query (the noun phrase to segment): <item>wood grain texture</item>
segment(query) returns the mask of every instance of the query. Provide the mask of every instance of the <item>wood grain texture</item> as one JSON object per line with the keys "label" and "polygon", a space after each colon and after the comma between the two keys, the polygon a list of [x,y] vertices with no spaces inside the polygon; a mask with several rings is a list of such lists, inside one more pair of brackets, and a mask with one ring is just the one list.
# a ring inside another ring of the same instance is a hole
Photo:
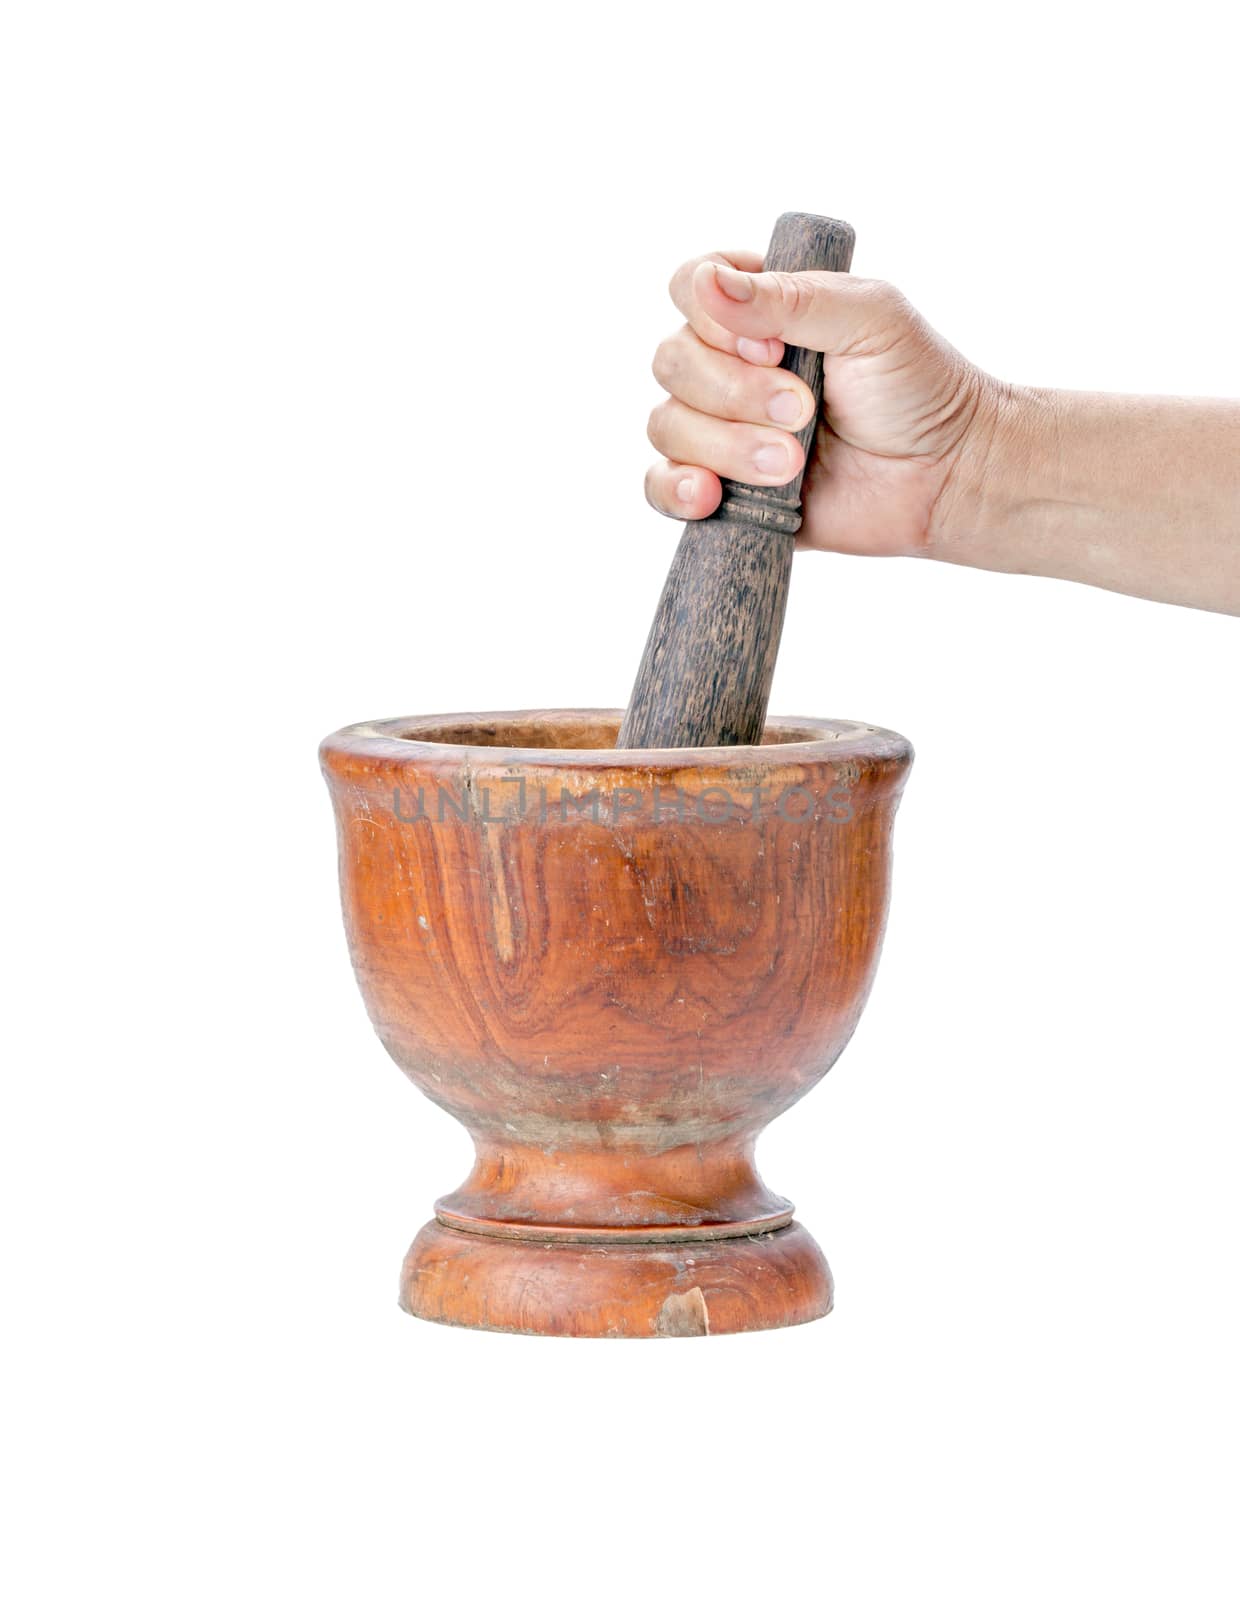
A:
{"label": "wood grain texture", "polygon": [[471,1326],[584,1336],[660,1336],[783,1326],[828,1310],[831,1279],[811,1238],[791,1222],[791,1204],[765,1186],[753,1161],[758,1134],[827,1072],[857,1023],[878,957],[887,903],[892,821],[912,753],[899,735],[853,723],[773,718],[759,747],[661,752],[616,750],[619,713],[556,711],[399,719],[345,729],[323,741],[322,760],[337,815],[344,917],[357,978],[379,1037],[409,1078],[471,1131],[475,1168],[414,1242],[402,1279],[402,1304],[419,1316]]}
{"label": "wood grain texture", "polygon": [[[722,504],[712,517],[685,526],[654,618],[618,742],[621,748],[671,748],[757,744],[761,736],[785,613],[795,534],[799,528],[803,473],[780,487],[752,487],[724,479]],[[846,223],[802,213],[786,213],[777,222],[764,264],[769,271],[849,270],[855,235]],[[788,346],[781,366],[801,377],[821,402],[823,361],[821,353]],[[817,405],[814,418],[799,435],[808,464],[818,426]]]}
{"label": "wood grain texture", "polygon": [[651,1246],[545,1244],[540,1247],[498,1239],[477,1239],[432,1220],[416,1237],[402,1268],[399,1302],[404,1309],[424,1319],[492,1331],[612,1338],[703,1336],[795,1325],[826,1315],[833,1306],[833,1284],[828,1264],[811,1235],[797,1223],[750,1239],[698,1242],[691,1250]]}

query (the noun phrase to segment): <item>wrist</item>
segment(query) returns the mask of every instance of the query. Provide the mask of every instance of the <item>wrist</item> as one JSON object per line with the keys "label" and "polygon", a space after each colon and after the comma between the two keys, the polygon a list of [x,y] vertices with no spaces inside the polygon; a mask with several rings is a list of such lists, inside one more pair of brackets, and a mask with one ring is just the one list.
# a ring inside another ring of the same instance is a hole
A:
{"label": "wrist", "polygon": [[981,372],[973,417],[960,442],[931,517],[926,553],[934,559],[991,570],[1013,572],[1028,570],[1021,544],[1021,508],[1038,497],[1033,479],[1054,449],[1050,441],[1055,429],[1055,392],[1008,384]]}

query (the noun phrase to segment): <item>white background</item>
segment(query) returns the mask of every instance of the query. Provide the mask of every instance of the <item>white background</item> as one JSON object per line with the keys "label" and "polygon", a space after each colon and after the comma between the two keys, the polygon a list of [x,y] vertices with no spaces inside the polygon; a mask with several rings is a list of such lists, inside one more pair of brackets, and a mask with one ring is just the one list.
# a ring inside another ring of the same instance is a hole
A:
{"label": "white background", "polygon": [[906,562],[799,556],[772,710],[868,719],[906,732],[919,751],[900,817],[889,938],[867,1015],[833,1075],[764,1139],[763,1172],[822,1240],[837,1277],[837,1310],[825,1322],[766,1336],[624,1344],[502,1338],[413,1323],[395,1309],[396,1272],[409,1238],[468,1167],[468,1141],[384,1057],[353,986],[336,904],[333,827],[314,749],[340,723],[406,712],[624,703],[676,534],[642,500],[653,346],[676,322],[664,285],[680,259],[716,247],[761,247],[782,208],[830,211],[857,227],[856,272],[891,278],[966,354],[1014,382],[1211,394],[1240,391],[1233,48],[1206,6],[480,6],[260,3],[74,5],[14,0],[0,42],[6,709],[6,907],[12,918],[2,1128],[7,1591],[15,1595],[757,1594],[1084,1596],[1236,1593],[1237,1393],[1237,622],[1059,584]]}

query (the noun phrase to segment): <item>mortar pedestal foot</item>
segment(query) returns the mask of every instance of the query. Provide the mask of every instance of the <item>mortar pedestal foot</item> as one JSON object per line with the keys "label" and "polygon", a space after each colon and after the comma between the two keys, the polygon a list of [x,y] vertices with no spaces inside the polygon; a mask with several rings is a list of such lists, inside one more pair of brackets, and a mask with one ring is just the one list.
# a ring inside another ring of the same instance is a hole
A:
{"label": "mortar pedestal foot", "polygon": [[464,1327],[531,1334],[585,1337],[665,1337],[742,1332],[790,1326],[823,1317],[832,1309],[833,1283],[827,1262],[811,1234],[795,1222],[755,1236],[629,1243],[614,1232],[596,1242],[577,1239],[551,1241],[471,1232],[433,1220],[420,1231],[406,1256],[401,1276],[400,1305],[415,1317]]}

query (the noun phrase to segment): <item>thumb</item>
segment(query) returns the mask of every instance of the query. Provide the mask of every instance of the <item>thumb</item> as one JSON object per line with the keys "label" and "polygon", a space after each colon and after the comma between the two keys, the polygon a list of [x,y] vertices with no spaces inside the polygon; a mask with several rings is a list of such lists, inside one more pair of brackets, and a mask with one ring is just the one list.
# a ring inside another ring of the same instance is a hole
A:
{"label": "thumb", "polygon": [[759,340],[773,338],[828,354],[846,354],[865,338],[867,342],[887,328],[894,334],[899,333],[907,307],[902,295],[887,283],[834,272],[745,272],[709,260],[698,265],[692,286],[704,312],[737,337]]}

